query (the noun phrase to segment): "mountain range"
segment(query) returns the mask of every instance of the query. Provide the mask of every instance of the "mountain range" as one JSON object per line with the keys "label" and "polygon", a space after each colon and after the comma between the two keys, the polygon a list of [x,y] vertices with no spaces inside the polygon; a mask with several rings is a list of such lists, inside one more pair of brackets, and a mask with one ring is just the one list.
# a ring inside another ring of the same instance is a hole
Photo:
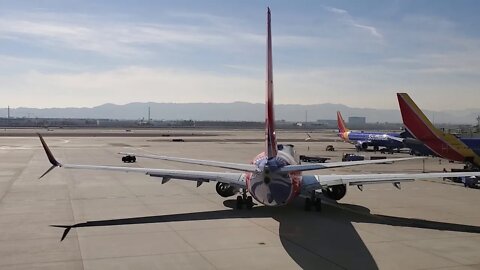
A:
{"label": "mountain range", "polygon": [[[148,110],[150,106],[151,118],[155,120],[201,120],[224,121],[263,121],[264,113],[264,104],[258,103],[237,102],[231,103],[172,103],[137,102],[119,105],[109,103],[94,107],[66,108],[30,108],[22,107],[9,109],[11,117],[54,118],[79,118],[102,119],[120,119],[131,120],[148,118]],[[288,121],[311,121],[336,119],[336,111],[341,111],[345,119],[351,116],[363,116],[367,118],[367,122],[372,123],[380,122],[401,123],[401,118],[399,110],[360,108],[354,108],[339,104],[326,103],[311,105],[293,105],[281,104],[275,105],[276,119]],[[461,109],[463,110],[424,111],[428,118],[436,123],[463,124],[476,124],[480,109]],[[0,108],[0,117],[7,117],[7,108]]]}

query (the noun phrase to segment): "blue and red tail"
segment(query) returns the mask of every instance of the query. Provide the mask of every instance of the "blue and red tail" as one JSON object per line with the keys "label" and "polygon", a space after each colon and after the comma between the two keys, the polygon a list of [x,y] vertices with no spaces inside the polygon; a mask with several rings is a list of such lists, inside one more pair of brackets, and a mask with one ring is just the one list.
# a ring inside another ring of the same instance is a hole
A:
{"label": "blue and red tail", "polygon": [[266,82],[266,93],[265,132],[265,137],[266,149],[265,153],[268,159],[273,158],[277,156],[277,146],[275,130],[274,106],[273,93],[273,81],[272,58],[272,49],[271,26],[271,15],[269,7],[267,10],[267,59]]}

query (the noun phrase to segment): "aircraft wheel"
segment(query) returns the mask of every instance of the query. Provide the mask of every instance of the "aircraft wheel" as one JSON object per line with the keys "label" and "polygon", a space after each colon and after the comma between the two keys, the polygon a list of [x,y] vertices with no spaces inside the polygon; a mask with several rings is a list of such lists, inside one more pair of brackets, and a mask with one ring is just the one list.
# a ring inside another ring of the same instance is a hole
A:
{"label": "aircraft wheel", "polygon": [[252,196],[248,196],[246,199],[245,204],[246,204],[246,208],[248,209],[252,209],[253,207],[253,200]]}
{"label": "aircraft wheel", "polygon": [[236,204],[236,208],[238,209],[242,209],[243,203],[244,205],[244,201],[242,197],[243,196],[237,196]]}
{"label": "aircraft wheel", "polygon": [[305,211],[310,211],[311,209],[311,203],[312,205],[311,200],[310,198],[306,198],[305,201],[305,205],[304,207]]}
{"label": "aircraft wheel", "polygon": [[318,213],[319,212],[322,210],[322,205],[321,198],[316,198],[315,201],[315,209]]}

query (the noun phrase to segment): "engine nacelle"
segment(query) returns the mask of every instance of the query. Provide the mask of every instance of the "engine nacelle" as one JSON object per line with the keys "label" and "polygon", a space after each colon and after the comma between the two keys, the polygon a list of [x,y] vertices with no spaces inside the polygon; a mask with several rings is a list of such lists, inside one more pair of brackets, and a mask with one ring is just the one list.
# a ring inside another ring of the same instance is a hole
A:
{"label": "engine nacelle", "polygon": [[368,142],[359,142],[361,141],[357,142],[355,145],[355,148],[358,150],[365,150],[367,149],[369,145],[368,146]]}
{"label": "engine nacelle", "polygon": [[229,197],[234,195],[238,193],[239,191],[239,189],[235,187],[225,183],[218,182],[216,185],[216,191],[220,196],[225,197]]}
{"label": "engine nacelle", "polygon": [[342,184],[344,185],[338,185],[332,186],[326,189],[323,189],[322,192],[325,195],[329,198],[335,200],[339,200],[343,198],[346,194],[347,189],[346,185]]}

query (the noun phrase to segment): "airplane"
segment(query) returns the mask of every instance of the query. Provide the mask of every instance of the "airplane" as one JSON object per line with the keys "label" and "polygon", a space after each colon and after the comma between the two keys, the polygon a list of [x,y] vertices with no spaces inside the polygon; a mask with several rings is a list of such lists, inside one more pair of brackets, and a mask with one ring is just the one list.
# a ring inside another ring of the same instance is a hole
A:
{"label": "airplane", "polygon": [[428,119],[407,93],[397,93],[397,97],[404,125],[410,134],[417,139],[422,142],[433,152],[440,157],[451,160],[465,163],[467,168],[472,169],[480,169],[480,138],[458,138],[435,127]]}
{"label": "airplane", "polygon": [[394,149],[409,148],[412,155],[425,156],[435,156],[435,154],[420,141],[416,139],[407,131],[399,133],[363,132],[365,131],[356,132],[350,131],[347,127],[340,112],[337,110],[337,120],[339,132],[338,136],[346,142],[354,143],[357,150],[364,150],[368,148],[368,146],[373,146],[374,150],[378,151],[380,146],[385,147],[392,153]]}
{"label": "airplane", "polygon": [[422,156],[430,156],[437,157],[437,155],[428,148],[424,143],[419,140],[414,138],[408,131],[403,131],[405,132],[400,133],[401,138],[403,138],[403,141],[404,147],[410,149],[410,153],[411,155]]}
{"label": "airplane", "polygon": [[42,136],[38,135],[51,167],[39,177],[42,178],[55,168],[87,170],[97,170],[138,173],[161,179],[162,185],[173,179],[197,182],[197,187],[206,182],[217,182],[216,190],[219,195],[226,197],[237,195],[236,207],[250,209],[254,206],[253,199],[266,206],[285,206],[298,196],[305,198],[305,210],[309,210],[314,206],[316,210],[321,211],[321,196],[318,196],[317,191],[321,191],[324,196],[333,200],[341,200],[346,194],[347,186],[356,186],[363,191],[363,185],[382,183],[390,183],[400,190],[400,183],[420,179],[440,177],[471,176],[479,176],[480,172],[438,173],[429,173],[407,174],[403,173],[383,174],[321,175],[301,175],[305,171],[344,167],[415,159],[419,157],[399,158],[393,159],[322,163],[299,164],[292,146],[288,145],[277,144],[275,126],[273,95],[272,46],[271,23],[271,13],[268,7],[267,12],[267,47],[265,137],[265,146],[264,151],[256,156],[250,164],[235,163],[218,161],[202,160],[161,156],[159,159],[163,159],[191,164],[197,164],[238,171],[236,172],[220,172],[131,167],[76,164],[63,164],[56,159]]}
{"label": "airplane", "polygon": [[398,150],[404,147],[403,139],[400,133],[369,132],[361,131],[352,131],[347,128],[344,120],[342,116],[340,111],[337,111],[338,136],[343,140],[350,143],[354,144],[357,150],[366,150],[369,146],[373,146],[374,151],[378,151],[380,147],[385,147],[392,152],[394,148]]}

